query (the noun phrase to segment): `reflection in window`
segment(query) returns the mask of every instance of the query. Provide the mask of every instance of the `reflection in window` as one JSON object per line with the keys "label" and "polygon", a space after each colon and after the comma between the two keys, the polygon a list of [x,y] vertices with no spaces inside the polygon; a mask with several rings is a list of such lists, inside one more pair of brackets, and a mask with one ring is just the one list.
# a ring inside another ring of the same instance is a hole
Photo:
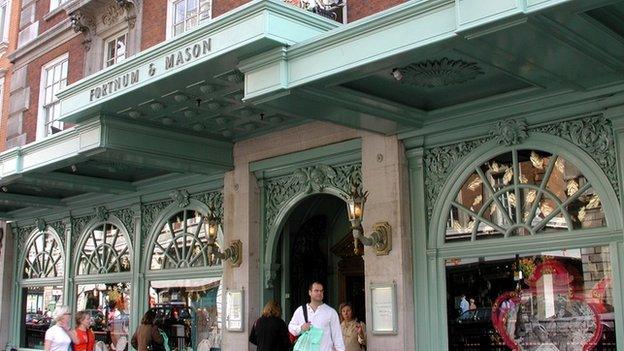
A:
{"label": "reflection in window", "polygon": [[506,350],[517,349],[533,351],[544,350],[615,350],[615,323],[611,282],[611,264],[608,246],[552,251],[531,255],[508,255],[467,259],[446,259],[447,299],[449,350]]}
{"label": "reflection in window", "polygon": [[167,333],[171,350],[199,349],[206,350],[213,348],[220,348],[222,333],[221,299],[222,287],[221,278],[204,278],[200,279],[188,279],[157,281],[151,281],[149,293],[150,308],[156,311],[156,324]]}
{"label": "reflection in window", "polygon": [[212,0],[177,0],[172,3],[173,17],[173,37],[181,34],[196,26],[211,17],[211,4]]}
{"label": "reflection in window", "polygon": [[40,286],[36,287],[30,287],[22,288],[22,322],[24,325],[21,336],[21,346],[33,349],[43,349],[45,333],[51,325],[52,319],[52,314],[57,306],[62,304],[62,286]]}
{"label": "reflection in window", "polygon": [[542,232],[555,231],[567,231],[575,229],[601,227],[606,225],[600,198],[584,175],[573,165],[560,156],[536,150],[515,150],[496,157],[478,167],[465,181],[451,205],[447,222],[446,241],[473,240],[501,237],[531,235]]}
{"label": "reflection in window", "polygon": [[150,267],[153,270],[198,267],[205,267],[221,263],[212,255],[208,254],[208,248],[206,244],[208,240],[203,222],[202,216],[199,212],[190,210],[184,210],[172,216],[162,228],[157,238],[153,249]]}
{"label": "reflection in window", "polygon": [[63,267],[64,263],[61,252],[62,248],[60,242],[51,234],[45,231],[37,233],[27,250],[26,259],[24,265],[23,278],[27,279],[32,278],[42,278],[61,277],[63,274]]}
{"label": "reflection in window", "polygon": [[105,223],[95,228],[89,233],[81,252],[78,267],[78,275],[124,272],[130,271],[130,258],[129,249],[124,235],[120,229],[114,225],[109,223]]}
{"label": "reflection in window", "polygon": [[127,52],[126,53],[127,43],[127,33],[123,33],[106,40],[105,45],[105,57],[104,59],[106,68],[124,60],[125,60]]}
{"label": "reflection in window", "polygon": [[77,292],[76,311],[86,311],[91,315],[92,319],[91,326],[96,338],[96,342],[101,342],[109,350],[116,350],[120,351],[129,349],[129,343],[131,335],[129,335],[130,317],[130,296],[131,284],[126,282],[119,283],[107,283],[78,285]]}

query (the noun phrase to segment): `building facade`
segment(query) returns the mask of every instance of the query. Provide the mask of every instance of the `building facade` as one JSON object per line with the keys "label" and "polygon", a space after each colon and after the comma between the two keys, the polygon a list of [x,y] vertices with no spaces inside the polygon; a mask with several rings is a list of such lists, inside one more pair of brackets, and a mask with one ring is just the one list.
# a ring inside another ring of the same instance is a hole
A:
{"label": "building facade", "polygon": [[285,321],[308,297],[308,285],[315,280],[325,284],[325,302],[336,308],[349,300],[358,319],[365,321],[368,350],[624,350],[622,251],[624,223],[621,201],[624,137],[624,1],[509,0],[493,2],[467,0],[302,2],[270,0],[240,1],[208,0],[14,0],[17,43],[8,55],[11,62],[3,151],[0,155],[0,214],[4,221],[0,299],[0,349],[41,349],[52,310],[59,305],[90,312],[101,349],[129,350],[128,341],[145,311],[154,308],[173,348],[238,350],[253,349],[247,340],[251,326],[269,299],[279,300]]}

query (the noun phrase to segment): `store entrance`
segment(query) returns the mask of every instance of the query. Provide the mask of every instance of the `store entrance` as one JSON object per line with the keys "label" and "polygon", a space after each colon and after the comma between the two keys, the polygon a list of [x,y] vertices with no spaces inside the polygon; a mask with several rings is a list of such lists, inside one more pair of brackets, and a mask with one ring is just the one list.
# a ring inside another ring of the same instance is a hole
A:
{"label": "store entrance", "polygon": [[338,311],[340,303],[348,301],[352,303],[357,319],[364,320],[364,264],[361,256],[354,254],[352,238],[344,201],[336,196],[322,194],[309,197],[299,203],[284,221],[278,247],[278,264],[280,268],[274,289],[274,298],[281,303],[285,320],[289,321],[297,307],[309,301],[308,289],[311,282],[318,281],[324,284],[324,302]]}

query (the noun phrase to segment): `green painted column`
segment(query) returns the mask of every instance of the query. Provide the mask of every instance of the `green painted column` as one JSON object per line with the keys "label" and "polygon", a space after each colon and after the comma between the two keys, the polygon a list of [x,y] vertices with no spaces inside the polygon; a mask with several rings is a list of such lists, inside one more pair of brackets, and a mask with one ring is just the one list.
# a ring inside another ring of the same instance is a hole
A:
{"label": "green painted column", "polygon": [[424,175],[423,152],[422,148],[411,149],[407,152],[409,172],[412,233],[413,268],[414,276],[414,315],[415,331],[414,335],[415,339],[416,350],[432,350],[432,344],[429,342],[431,338],[431,322],[428,305],[429,296],[428,291],[427,266],[427,224],[424,185]]}
{"label": "green painted column", "polygon": [[[141,235],[142,231],[141,218],[141,204],[136,204],[132,206],[133,220],[133,226],[126,230],[133,231],[132,240],[133,254],[131,286],[131,294],[130,329],[130,338],[140,322],[140,318],[147,308],[148,304],[146,290],[147,288],[145,283],[143,267],[140,265],[142,258],[146,253],[142,252],[141,248],[142,240]],[[144,298],[140,299],[142,295]]]}
{"label": "green painted column", "polygon": [[[624,343],[624,298],[623,294],[624,290],[624,280],[622,275],[624,271],[624,260],[621,255],[624,254],[624,248],[622,243],[613,243],[610,248],[611,252],[612,266],[614,271],[612,276],[616,279],[613,286],[615,303],[616,315],[616,336],[617,344],[621,347]],[[624,106],[621,106],[613,108],[607,109],[604,116],[611,121],[613,130],[615,143],[618,173],[618,184],[620,191],[620,210],[624,218],[624,206],[622,206],[622,192],[624,189]],[[621,293],[615,293],[618,289]]]}
{"label": "green painted column", "polygon": [[65,260],[64,265],[63,294],[63,299],[62,297],[63,305],[69,306],[70,310],[75,313],[75,308],[73,294],[74,296],[74,275],[72,271],[72,260],[74,252],[72,242],[71,243],[73,228],[73,221],[70,216],[62,220],[64,231],[64,233],[59,233],[59,235],[64,235],[65,241]]}

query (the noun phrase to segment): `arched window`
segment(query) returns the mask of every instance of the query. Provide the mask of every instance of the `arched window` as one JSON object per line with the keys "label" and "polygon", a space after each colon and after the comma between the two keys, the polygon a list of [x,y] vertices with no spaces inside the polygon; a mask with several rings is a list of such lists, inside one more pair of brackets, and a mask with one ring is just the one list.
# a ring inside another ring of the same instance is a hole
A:
{"label": "arched window", "polygon": [[605,226],[606,222],[600,198],[587,178],[572,164],[562,156],[543,151],[526,149],[510,151],[499,155],[476,167],[460,188],[451,204],[447,220],[445,242],[468,240],[472,241],[486,239],[515,236],[534,235],[543,233]]}
{"label": "arched window", "polygon": [[[162,219],[155,224],[148,247],[151,253],[147,258],[146,264],[148,269],[146,273],[149,307],[155,311],[159,317],[170,322],[185,324],[183,335],[191,336],[183,340],[170,338],[170,348],[180,347],[181,341],[187,349],[200,349],[204,343],[219,346],[222,334],[222,312],[221,297],[223,289],[222,278],[222,262],[212,254],[204,218],[208,213],[208,207],[193,199],[187,208],[180,209],[177,204],[173,204],[163,212]],[[218,248],[223,239],[220,229],[214,245]]]}
{"label": "arched window", "polygon": [[62,254],[62,248],[61,244],[57,238],[49,232],[43,231],[34,235],[26,251],[23,274],[23,279],[36,278],[54,278],[63,276],[64,262]]}
{"label": "arched window", "polygon": [[566,150],[566,146],[552,145],[536,136],[539,147],[515,147],[486,156],[482,152],[493,145],[485,145],[470,155],[480,160],[463,169],[471,160],[466,158],[457,168],[455,175],[462,174],[462,178],[451,179],[436,221],[437,225],[431,234],[435,236],[437,262],[444,267],[444,282],[446,301],[439,301],[431,306],[446,306],[446,315],[439,310],[432,312],[446,317],[448,339],[442,348],[454,350],[475,346],[480,349],[583,349],[590,345],[596,350],[610,350],[616,343],[616,325],[621,319],[616,310],[616,296],[613,282],[620,281],[614,266],[617,255],[616,244],[622,234],[613,207],[618,207],[615,195],[591,159],[578,150]]}
{"label": "arched window", "polygon": [[[76,286],[76,311],[87,311],[93,319],[92,328],[96,334],[96,339],[105,343],[109,349],[122,349],[128,344],[131,312],[132,266],[132,248],[125,228],[117,218],[111,215],[105,222],[97,221],[92,222],[82,234],[76,254],[75,278]],[[105,337],[109,334],[110,338]]]}
{"label": "arched window", "polygon": [[59,236],[51,227],[47,227],[43,230],[34,230],[26,243],[22,258],[23,266],[20,282],[21,296],[21,323],[20,346],[27,348],[43,348],[45,331],[49,328],[52,314],[57,306],[63,304],[64,294],[63,288],[65,259],[63,246]]}
{"label": "arched window", "polygon": [[202,214],[198,211],[194,210],[183,210],[170,217],[162,227],[154,243],[150,265],[150,270],[156,270],[199,267],[206,267],[221,264],[220,260],[209,254],[208,240]]}
{"label": "arched window", "polygon": [[126,239],[121,230],[115,225],[111,223],[103,223],[92,229],[89,233],[80,252],[80,256],[78,264],[78,275],[116,273],[130,271],[130,253]]}

